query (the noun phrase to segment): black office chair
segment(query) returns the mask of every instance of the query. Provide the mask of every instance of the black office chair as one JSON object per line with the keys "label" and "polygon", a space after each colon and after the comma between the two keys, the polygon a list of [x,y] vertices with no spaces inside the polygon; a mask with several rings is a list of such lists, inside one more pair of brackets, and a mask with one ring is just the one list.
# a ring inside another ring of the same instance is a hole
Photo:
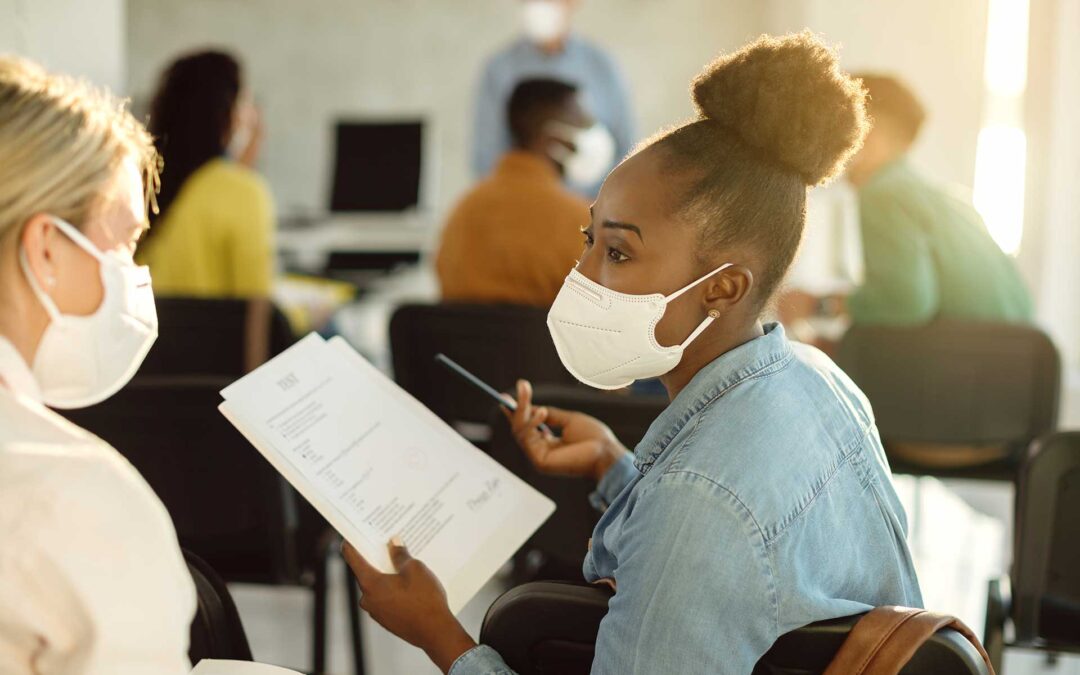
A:
{"label": "black office chair", "polygon": [[[550,582],[533,582],[513,589],[502,595],[489,609],[481,629],[480,642],[494,648],[514,671],[522,675],[583,675],[590,672],[600,622],[606,613],[611,591],[604,587]],[[824,671],[861,615],[812,624],[782,636],[756,666],[753,675],[818,675]],[[989,670],[976,648],[957,631],[947,628],[939,631],[915,653],[912,659],[900,672],[904,675],[932,673],[939,675],[989,675]]]}
{"label": "black office chair", "polygon": [[[1061,432],[1050,435],[1033,444],[1022,470],[1018,491],[1013,565],[1011,577],[1011,599],[1005,596],[1006,583],[991,581],[984,641],[996,665],[1000,665],[1003,648],[1014,646],[1039,649],[1049,652],[1080,652],[1080,505],[1080,432]],[[1005,624],[1011,624],[1014,636],[1008,643],[1005,638]]]}
{"label": "black office chair", "polygon": [[[1036,328],[1022,325],[981,322],[938,321],[920,327],[855,326],[843,337],[835,359],[866,395],[873,407],[881,437],[893,470],[899,473],[1014,481],[1024,453],[1033,440],[1055,429],[1060,391],[1060,363],[1057,351],[1047,336]],[[956,463],[940,462],[935,457],[958,448],[972,448],[970,457]]]}
{"label": "black office chair", "polygon": [[434,355],[444,353],[500,391],[512,391],[518,378],[530,379],[534,384],[544,383],[574,385],[576,381],[562,366],[546,328],[546,311],[540,308],[505,305],[448,304],[405,305],[395,310],[390,323],[390,338],[395,381],[470,440],[483,444],[489,440],[488,414],[491,409],[491,400],[435,362]]}
{"label": "black office chair", "polygon": [[[86,409],[65,411],[66,417],[107,441],[135,466],[168,509],[182,546],[196,553],[228,581],[311,588],[314,597],[313,628],[314,672],[323,673],[326,664],[327,568],[330,555],[336,555],[336,534],[216,409],[221,400],[219,393],[233,378],[209,377],[137,377],[109,400]],[[355,586],[348,577],[349,608],[356,673],[363,673],[362,649]]]}
{"label": "black office chair", "polygon": [[[202,375],[239,377],[245,374],[246,325],[250,302],[240,299],[216,299],[177,297],[158,297],[155,301],[159,323],[159,337],[139,370],[139,375]],[[269,336],[269,356],[277,355],[295,342],[296,338],[287,319],[280,309],[273,305],[270,315]]]}
{"label": "black office chair", "polygon": [[[496,406],[491,406],[492,439],[488,451],[496,460],[556,503],[557,509],[515,556],[515,579],[520,582],[537,578],[575,580],[581,579],[581,564],[599,514],[587,498],[596,485],[588,480],[546,475],[536,470],[516,442],[506,420]],[[669,402],[665,396],[631,396],[576,387],[541,385],[534,390],[534,399],[537,403],[580,412],[593,416],[607,424],[626,447],[633,449]]]}
{"label": "black office chair", "polygon": [[203,659],[216,659],[253,661],[252,653],[237,609],[223,579],[203,560],[185,549],[183,553],[195,586],[197,595],[197,610],[191,626],[189,657],[193,666]]}

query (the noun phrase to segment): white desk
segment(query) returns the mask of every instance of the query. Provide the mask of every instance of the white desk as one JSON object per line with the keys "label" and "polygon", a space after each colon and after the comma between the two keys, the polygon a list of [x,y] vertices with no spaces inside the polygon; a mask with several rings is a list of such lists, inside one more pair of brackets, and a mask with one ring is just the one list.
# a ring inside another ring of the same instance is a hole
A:
{"label": "white desk", "polygon": [[422,212],[401,213],[350,215],[339,215],[291,220],[303,223],[280,229],[277,234],[277,246],[280,256],[293,266],[308,271],[322,271],[331,252],[366,254],[410,254],[423,255],[434,247],[436,239],[431,214]]}

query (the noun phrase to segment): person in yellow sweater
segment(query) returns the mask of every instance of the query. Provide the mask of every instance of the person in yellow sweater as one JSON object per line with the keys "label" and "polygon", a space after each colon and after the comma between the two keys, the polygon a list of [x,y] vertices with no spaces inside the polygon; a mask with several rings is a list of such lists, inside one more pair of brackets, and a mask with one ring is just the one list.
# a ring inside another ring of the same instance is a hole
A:
{"label": "person in yellow sweater", "polygon": [[580,136],[592,126],[592,120],[579,103],[576,86],[547,78],[521,81],[509,99],[507,114],[515,145],[501,157],[491,174],[471,189],[455,206],[445,227],[435,263],[443,300],[528,305],[549,307],[584,248],[582,229],[589,224],[589,205],[563,185],[562,176],[568,165],[590,167],[598,163],[602,173],[610,160],[589,161],[589,138]]}
{"label": "person in yellow sweater", "polygon": [[164,160],[161,190],[158,199],[160,213],[155,216],[140,248],[139,261],[151,268],[158,295],[218,298],[269,298],[272,283],[274,211],[270,193],[264,180],[251,167],[261,137],[258,115],[244,86],[239,62],[227,53],[207,51],[180,57],[165,70],[151,106],[150,131]]}
{"label": "person in yellow sweater", "polygon": [[164,161],[157,215],[151,215],[151,226],[140,245],[137,261],[150,267],[157,296],[247,299],[245,361],[248,370],[264,362],[269,353],[270,296],[274,269],[274,207],[266,182],[252,169],[263,134],[259,114],[243,81],[241,67],[235,58],[223,52],[205,51],[180,57],[164,71],[151,105],[149,129]]}

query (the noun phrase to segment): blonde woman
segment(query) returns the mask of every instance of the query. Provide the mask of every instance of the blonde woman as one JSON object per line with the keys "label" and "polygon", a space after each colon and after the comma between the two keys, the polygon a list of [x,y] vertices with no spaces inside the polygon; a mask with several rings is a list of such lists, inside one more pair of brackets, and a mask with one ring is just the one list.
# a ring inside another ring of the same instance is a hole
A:
{"label": "blonde woman", "polygon": [[132,255],[147,222],[145,197],[156,180],[157,157],[148,133],[111,97],[17,59],[0,57],[0,478],[0,671],[6,674],[167,675],[186,673],[189,629],[196,597],[167,512],[146,483],[114,449],[47,409],[87,406],[108,397],[127,382],[158,335],[148,271],[133,264]]}

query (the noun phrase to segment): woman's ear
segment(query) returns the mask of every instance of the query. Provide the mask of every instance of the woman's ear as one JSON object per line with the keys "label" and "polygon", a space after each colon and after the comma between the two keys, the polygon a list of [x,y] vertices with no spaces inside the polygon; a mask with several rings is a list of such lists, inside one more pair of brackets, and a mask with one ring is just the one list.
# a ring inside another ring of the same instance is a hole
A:
{"label": "woman's ear", "polygon": [[21,232],[18,236],[18,244],[25,254],[30,271],[47,293],[56,284],[56,249],[57,243],[56,238],[59,233],[52,220],[48,215],[40,213],[32,216],[23,224]]}
{"label": "woman's ear", "polygon": [[749,268],[741,265],[734,265],[719,272],[706,282],[704,301],[708,310],[716,309],[722,312],[728,311],[739,304],[750,295],[754,282],[753,274]]}

